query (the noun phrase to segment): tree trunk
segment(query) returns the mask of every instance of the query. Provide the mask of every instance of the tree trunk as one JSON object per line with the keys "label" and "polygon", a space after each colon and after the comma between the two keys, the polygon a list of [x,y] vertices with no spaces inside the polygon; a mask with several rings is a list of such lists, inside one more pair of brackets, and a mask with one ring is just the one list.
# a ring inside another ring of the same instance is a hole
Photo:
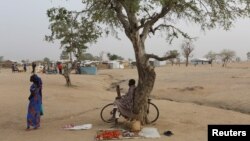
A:
{"label": "tree trunk", "polygon": [[139,35],[139,33],[136,33],[130,36],[131,43],[132,42],[135,53],[136,62],[138,74],[139,78],[137,88],[135,94],[134,104],[133,111],[136,114],[135,119],[139,120],[142,124],[146,124],[147,122],[147,115],[148,99],[153,88],[156,76],[155,72],[153,67],[149,65],[148,58],[146,56],[144,44],[144,41],[142,41]]}
{"label": "tree trunk", "polygon": [[64,68],[64,71],[63,76],[65,77],[66,81],[66,86],[70,87],[71,86],[72,86],[70,77],[71,69],[69,69],[68,64],[67,62]]}
{"label": "tree trunk", "polygon": [[154,69],[153,70],[150,66],[146,66],[145,64],[139,62],[138,61],[137,66],[139,77],[138,86],[137,86],[135,98],[134,105],[134,113],[137,114],[136,117],[136,119],[140,120],[142,124],[148,123],[147,122],[147,115],[148,99],[153,88],[156,76]]}
{"label": "tree trunk", "polygon": [[186,68],[188,65],[189,58],[187,56],[186,61]]}
{"label": "tree trunk", "polygon": [[71,86],[72,86],[70,78],[70,75],[68,74],[64,74],[64,76],[66,80],[66,86],[70,87]]}

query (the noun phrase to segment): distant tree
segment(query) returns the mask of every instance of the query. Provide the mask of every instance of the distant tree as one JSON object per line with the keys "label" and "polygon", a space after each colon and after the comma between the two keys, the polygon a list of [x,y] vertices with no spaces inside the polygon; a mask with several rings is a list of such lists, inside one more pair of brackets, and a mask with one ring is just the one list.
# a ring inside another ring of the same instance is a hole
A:
{"label": "distant tree", "polygon": [[210,62],[212,67],[212,65],[213,61],[216,60],[217,54],[215,52],[211,51],[209,51],[204,57],[208,59]]}
{"label": "distant tree", "polygon": [[4,57],[2,56],[0,56],[0,63],[2,63],[4,59]]}
{"label": "distant tree", "polygon": [[169,60],[171,63],[173,67],[174,62],[175,64],[175,59],[177,63],[177,58],[179,58],[180,54],[177,50],[171,50],[165,53],[167,54],[164,56],[176,56],[176,58],[170,58]]}
{"label": "distant tree", "polygon": [[235,51],[230,50],[226,49],[225,49],[223,50],[222,50],[220,54],[219,53],[222,63],[223,61],[222,67],[226,67],[227,63],[232,60],[235,56],[236,55]]}
{"label": "distant tree", "polygon": [[115,54],[108,53],[107,55],[109,58],[109,60],[123,60],[123,57],[119,56]]}
{"label": "distant tree", "polygon": [[3,56],[0,56],[0,69],[2,67],[2,63],[4,58]]}
{"label": "distant tree", "polygon": [[241,62],[241,58],[240,57],[236,57],[235,61],[236,59],[236,62]]}
{"label": "distant tree", "polygon": [[95,57],[90,53],[87,53],[83,54],[83,60],[95,60]]}
{"label": "distant tree", "polygon": [[184,41],[181,46],[182,54],[186,60],[186,66],[188,66],[189,62],[189,58],[192,57],[191,53],[193,52],[194,48],[194,47],[191,41]]}
{"label": "distant tree", "polygon": [[43,60],[43,62],[47,63],[48,64],[52,61],[47,57],[46,56]]}
{"label": "distant tree", "polygon": [[250,52],[248,52],[247,55],[247,59],[250,60]]}
{"label": "distant tree", "polygon": [[179,65],[180,67],[181,61],[180,57],[177,57],[176,60],[176,65]]}

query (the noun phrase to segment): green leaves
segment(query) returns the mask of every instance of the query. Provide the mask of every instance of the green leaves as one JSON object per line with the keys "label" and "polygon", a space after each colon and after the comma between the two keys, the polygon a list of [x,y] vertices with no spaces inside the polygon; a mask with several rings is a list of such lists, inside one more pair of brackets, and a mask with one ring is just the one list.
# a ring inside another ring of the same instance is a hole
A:
{"label": "green leaves", "polygon": [[82,50],[87,48],[86,44],[96,42],[96,41],[101,35],[100,27],[94,24],[94,21],[90,21],[90,20],[79,13],[78,12],[68,11],[64,8],[52,8],[47,11],[47,15],[49,19],[50,23],[49,29],[51,30],[51,35],[46,35],[45,38],[46,41],[51,42],[55,40],[59,40],[61,44],[61,47],[67,52],[73,52],[76,56],[77,58],[82,52]]}

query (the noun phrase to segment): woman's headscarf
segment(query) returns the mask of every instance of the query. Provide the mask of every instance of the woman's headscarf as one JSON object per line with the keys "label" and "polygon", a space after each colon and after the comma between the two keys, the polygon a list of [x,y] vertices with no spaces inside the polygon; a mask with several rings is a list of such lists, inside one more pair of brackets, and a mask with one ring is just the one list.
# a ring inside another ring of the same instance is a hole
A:
{"label": "woman's headscarf", "polygon": [[32,82],[39,86],[40,86],[42,82],[41,81],[40,77],[39,77],[35,74],[33,74],[30,78],[30,82]]}

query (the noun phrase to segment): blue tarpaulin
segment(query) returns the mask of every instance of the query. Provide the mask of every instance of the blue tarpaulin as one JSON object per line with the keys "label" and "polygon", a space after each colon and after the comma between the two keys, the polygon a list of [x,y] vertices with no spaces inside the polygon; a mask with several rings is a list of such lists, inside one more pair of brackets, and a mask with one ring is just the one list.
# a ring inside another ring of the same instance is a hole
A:
{"label": "blue tarpaulin", "polygon": [[85,74],[96,75],[97,71],[97,68],[95,67],[80,67],[80,74]]}

